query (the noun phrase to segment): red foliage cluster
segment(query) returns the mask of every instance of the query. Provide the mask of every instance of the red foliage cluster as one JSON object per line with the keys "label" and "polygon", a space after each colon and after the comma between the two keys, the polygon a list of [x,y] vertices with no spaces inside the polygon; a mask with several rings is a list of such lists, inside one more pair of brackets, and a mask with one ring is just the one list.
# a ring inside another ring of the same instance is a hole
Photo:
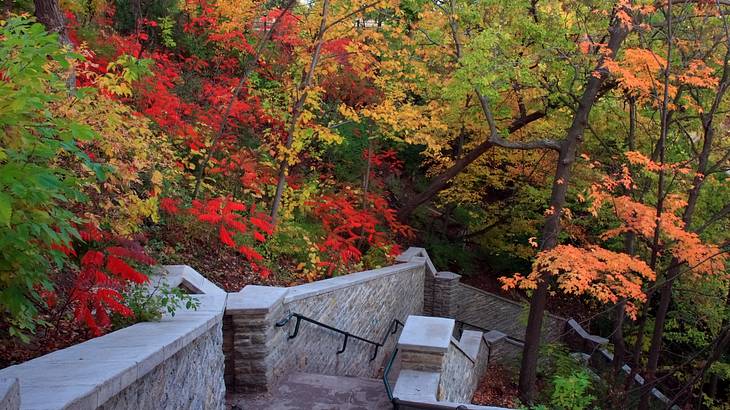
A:
{"label": "red foliage cluster", "polygon": [[160,208],[170,214],[178,214],[182,212],[186,212],[193,216],[199,221],[214,227],[220,240],[224,245],[238,250],[249,262],[253,270],[263,277],[268,277],[270,273],[269,269],[258,263],[263,260],[263,256],[252,247],[250,243],[266,241],[266,235],[273,234],[273,227],[267,215],[256,210],[255,205],[248,206],[231,198],[219,197],[203,201],[193,200],[190,208],[181,208],[179,201],[171,198],[163,198],[160,203]]}
{"label": "red foliage cluster", "polygon": [[[363,254],[362,250],[374,247],[386,247],[391,244],[389,233],[409,237],[413,235],[411,229],[397,220],[395,211],[389,207],[388,202],[381,196],[371,193],[358,197],[356,193],[350,190],[346,190],[336,195],[324,195],[315,202],[311,203],[314,215],[321,221],[327,233],[326,239],[318,245],[319,249],[327,258],[321,264],[327,267],[327,272],[330,276],[337,268],[345,269],[361,260]],[[397,245],[389,248],[389,252],[392,256],[401,252]]]}
{"label": "red foliage cluster", "polygon": [[[148,265],[154,264],[155,260],[147,255],[139,244],[133,241],[117,237],[101,230],[94,224],[88,223],[78,230],[82,241],[76,244],[55,244],[51,247],[73,258],[79,268],[74,279],[72,289],[63,297],[68,305],[73,307],[74,316],[78,322],[85,324],[94,335],[99,335],[111,325],[110,314],[117,314],[128,317],[134,314],[126,305],[122,293],[130,284],[140,284],[148,281],[148,277],[133,267],[133,263]],[[59,298],[55,292],[45,291],[40,294],[49,306],[56,304]]]}

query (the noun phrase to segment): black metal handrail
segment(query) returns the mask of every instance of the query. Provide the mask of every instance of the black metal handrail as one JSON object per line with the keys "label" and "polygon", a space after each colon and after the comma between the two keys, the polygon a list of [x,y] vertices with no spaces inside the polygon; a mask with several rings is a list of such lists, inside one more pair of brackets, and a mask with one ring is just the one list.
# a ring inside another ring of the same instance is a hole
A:
{"label": "black metal handrail", "polygon": [[388,331],[384,336],[382,342],[373,341],[321,322],[298,313],[291,313],[274,325],[277,327],[284,327],[292,318],[296,318],[295,326],[293,334],[288,334],[288,339],[293,339],[298,335],[301,322],[305,321],[335,332],[344,335],[344,338],[342,346],[335,354],[341,354],[346,350],[348,341],[350,338],[370,344],[374,346],[373,355],[369,358],[372,362],[377,356],[379,349],[384,346],[389,336],[396,333],[399,326],[403,327],[403,323],[397,319],[393,319],[389,327]]}

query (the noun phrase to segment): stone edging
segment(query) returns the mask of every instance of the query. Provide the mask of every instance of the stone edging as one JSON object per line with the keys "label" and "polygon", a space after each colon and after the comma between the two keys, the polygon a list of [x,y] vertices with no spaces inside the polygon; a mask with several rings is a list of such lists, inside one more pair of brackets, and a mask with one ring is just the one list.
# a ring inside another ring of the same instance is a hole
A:
{"label": "stone edging", "polygon": [[408,262],[377,269],[353,273],[291,287],[285,288],[287,291],[284,298],[284,303],[287,303],[335,291],[344,288],[360,284],[392,275],[417,267],[424,265],[418,262]]}
{"label": "stone edging", "polygon": [[205,279],[191,268],[186,266],[173,266],[170,285],[175,287],[175,281],[194,283],[194,289],[207,289],[211,294],[190,295],[201,303],[197,310],[180,309],[173,317],[166,314],[160,322],[139,323],[128,327],[5,369],[0,370],[0,379],[17,378],[19,382],[20,408],[45,410],[73,408],[97,408],[148,373],[160,364],[221,322],[225,309],[227,294]]}

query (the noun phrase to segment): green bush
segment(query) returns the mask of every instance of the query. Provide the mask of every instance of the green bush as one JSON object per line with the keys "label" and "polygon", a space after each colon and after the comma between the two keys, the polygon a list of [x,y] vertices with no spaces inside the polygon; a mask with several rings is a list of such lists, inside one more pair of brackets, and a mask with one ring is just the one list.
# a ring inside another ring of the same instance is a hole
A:
{"label": "green bush", "polygon": [[553,408],[568,410],[581,410],[594,407],[589,407],[596,397],[587,393],[591,387],[590,375],[586,370],[582,370],[567,376],[555,376],[552,381],[553,390],[551,395],[550,402]]}
{"label": "green bush", "polygon": [[92,163],[77,146],[77,142],[94,138],[93,132],[87,127],[54,114],[54,107],[81,97],[86,90],[80,89],[70,96],[64,80],[58,73],[66,73],[70,60],[81,58],[60,48],[57,34],[48,34],[43,26],[26,17],[12,17],[0,24],[0,135],[0,311],[11,335],[22,337],[28,331],[33,332],[37,324],[37,306],[42,303],[39,292],[53,289],[48,273],[54,268],[61,269],[66,261],[66,255],[58,249],[58,245],[66,244],[79,235],[73,225],[80,222],[68,208],[71,203],[85,199],[80,189],[82,181],[63,165],[73,157],[78,158],[101,177],[101,168]]}
{"label": "green bush", "polygon": [[138,322],[160,321],[165,311],[173,316],[178,309],[183,306],[188,309],[196,310],[199,306],[199,301],[189,295],[184,293],[181,288],[171,288],[164,283],[153,288],[143,284],[131,286],[124,292],[125,304],[131,309],[134,314],[131,318],[120,315],[114,315],[112,319],[115,328],[121,328]]}

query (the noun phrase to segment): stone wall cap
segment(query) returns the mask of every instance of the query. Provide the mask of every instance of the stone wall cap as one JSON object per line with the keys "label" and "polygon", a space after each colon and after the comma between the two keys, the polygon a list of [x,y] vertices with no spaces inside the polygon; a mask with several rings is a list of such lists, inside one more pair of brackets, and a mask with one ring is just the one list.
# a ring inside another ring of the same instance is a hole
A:
{"label": "stone wall cap", "polygon": [[0,378],[18,378],[22,409],[97,408],[143,376],[155,367],[201,336],[222,319],[225,296],[213,295],[191,295],[201,301],[200,310],[179,309],[174,317],[165,316],[161,322],[143,322],[34,359],[29,361],[0,370]]}
{"label": "stone wall cap", "polygon": [[462,276],[458,274],[452,272],[446,271],[440,271],[442,272],[438,272],[434,275],[436,279],[451,280],[457,280],[461,278]]}
{"label": "stone wall cap", "polygon": [[304,284],[288,288],[288,293],[286,294],[285,303],[303,299],[318,295],[327,293],[366,282],[406,271],[423,266],[423,264],[415,263],[403,263],[372,270],[358,272]]}
{"label": "stone wall cap", "polygon": [[400,263],[415,262],[425,264],[427,269],[428,273],[432,275],[436,273],[436,269],[429,256],[425,248],[415,247],[410,247],[405,251],[396,257],[395,261]]}
{"label": "stone wall cap", "polygon": [[591,342],[599,345],[603,345],[608,344],[609,340],[600,336],[589,334],[578,322],[571,318],[567,321],[567,325],[573,329],[580,337]]}
{"label": "stone wall cap", "polygon": [[282,301],[289,290],[288,288],[254,285],[247,285],[244,289],[237,293],[229,293],[227,301],[226,312],[232,312],[245,311],[251,313],[267,313],[275,306]]}
{"label": "stone wall cap", "polygon": [[163,268],[168,272],[168,276],[170,276],[170,287],[176,287],[182,284],[186,287],[199,294],[211,294],[222,295],[226,293],[226,292],[206,278],[190,266],[186,265],[164,265]]}
{"label": "stone wall cap", "polygon": [[484,337],[484,339],[488,344],[495,343],[508,337],[505,333],[495,330],[491,330],[491,331],[484,333],[483,339]]}
{"label": "stone wall cap", "polygon": [[461,339],[456,343],[459,348],[474,362],[476,361],[480,350],[483,332],[479,331],[469,330],[464,330],[462,334]]}
{"label": "stone wall cap", "polygon": [[401,333],[398,343],[399,348],[415,351],[442,352],[446,352],[451,342],[451,338],[455,324],[454,319],[448,318],[431,317],[410,315],[407,319],[404,327]]}

